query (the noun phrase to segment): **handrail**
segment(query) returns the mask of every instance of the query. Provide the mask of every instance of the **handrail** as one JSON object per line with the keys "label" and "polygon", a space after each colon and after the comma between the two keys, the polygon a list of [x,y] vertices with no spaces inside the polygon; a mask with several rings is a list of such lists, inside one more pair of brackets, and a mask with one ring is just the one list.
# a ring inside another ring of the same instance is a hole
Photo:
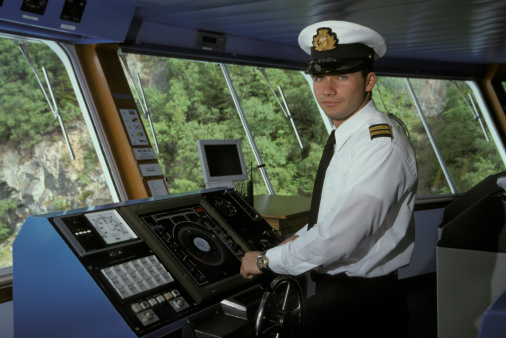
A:
{"label": "handrail", "polygon": [[[12,267],[8,267],[10,268],[0,269],[0,303],[9,302],[7,301],[12,301],[13,297],[13,278]],[[1,273],[5,271],[1,271],[4,270],[8,272],[6,273]]]}
{"label": "handrail", "polygon": [[444,208],[456,199],[462,195],[460,194],[449,194],[447,195],[437,195],[417,196],[415,202],[415,206],[414,210],[419,211],[433,209],[437,209]]}

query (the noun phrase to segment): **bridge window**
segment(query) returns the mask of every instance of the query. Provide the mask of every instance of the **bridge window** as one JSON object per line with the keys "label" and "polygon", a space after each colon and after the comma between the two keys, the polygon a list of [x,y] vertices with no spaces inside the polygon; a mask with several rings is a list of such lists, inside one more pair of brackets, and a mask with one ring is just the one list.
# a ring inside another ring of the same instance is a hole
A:
{"label": "bridge window", "polygon": [[[46,44],[39,41],[16,40],[11,37],[0,37],[0,217],[0,269],[12,265],[12,244],[27,216],[113,202],[92,141],[64,65],[53,49]],[[51,90],[46,83],[43,67],[51,85]],[[47,98],[43,93],[37,77],[43,85]],[[52,97],[52,93],[56,102],[55,106]]]}
{"label": "bridge window", "polygon": [[397,116],[407,125],[416,152],[419,176],[418,195],[438,195],[465,192],[491,174],[504,171],[505,165],[504,149],[496,147],[501,142],[473,82],[432,79],[406,79],[387,77],[380,77],[373,96],[379,109]]}
{"label": "bridge window", "polygon": [[[132,81],[137,87],[139,74],[151,114],[160,150],[159,160],[167,179],[170,193],[185,192],[205,188],[196,145],[196,139],[240,139],[248,169],[258,166],[257,154],[247,135],[250,132],[275,193],[280,195],[311,196],[314,176],[327,134],[306,81],[298,71],[286,71],[274,69],[259,69],[255,67],[200,62],[177,59],[128,54],[126,58]],[[269,194],[265,178],[258,169],[253,172],[255,194]],[[225,71],[233,84],[248,127],[244,126],[226,82]],[[287,111],[278,88],[281,87],[292,118],[287,117]],[[237,183],[238,191],[246,192],[246,184]],[[145,125],[149,126],[149,121],[145,120]],[[277,94],[277,100],[271,89]]]}
{"label": "bridge window", "polygon": [[[419,170],[418,195],[440,195],[464,192],[489,175],[504,170],[504,149],[496,147],[497,135],[479,95],[472,82],[431,79],[409,79],[380,76],[372,95],[379,109],[396,116],[405,123],[416,151]],[[160,159],[172,193],[202,189],[204,185],[195,143],[197,139],[241,138],[247,162],[251,167],[256,167],[256,160],[225,80],[220,64],[129,54],[126,59],[133,78],[139,74],[150,106],[160,148]],[[300,72],[276,69],[262,69],[248,66],[226,65],[244,114],[275,193],[281,195],[310,196],[314,177],[327,131],[309,87]],[[262,176],[255,170],[255,194],[269,193]],[[281,90],[288,106],[287,110],[281,94]],[[244,191],[245,187],[238,184],[237,189]]]}

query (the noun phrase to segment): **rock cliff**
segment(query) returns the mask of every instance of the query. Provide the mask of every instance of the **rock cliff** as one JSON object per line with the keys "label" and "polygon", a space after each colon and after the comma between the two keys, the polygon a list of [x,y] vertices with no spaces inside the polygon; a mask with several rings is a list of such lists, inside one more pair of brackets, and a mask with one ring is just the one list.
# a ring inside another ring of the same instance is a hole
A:
{"label": "rock cliff", "polygon": [[41,214],[64,209],[73,209],[112,202],[110,195],[103,173],[88,135],[84,122],[75,122],[67,127],[68,135],[76,159],[72,161],[66,144],[59,128],[53,133],[46,135],[33,147],[27,148],[21,144],[8,143],[0,145],[0,215],[4,230],[8,229],[9,234],[17,233],[27,216]]}

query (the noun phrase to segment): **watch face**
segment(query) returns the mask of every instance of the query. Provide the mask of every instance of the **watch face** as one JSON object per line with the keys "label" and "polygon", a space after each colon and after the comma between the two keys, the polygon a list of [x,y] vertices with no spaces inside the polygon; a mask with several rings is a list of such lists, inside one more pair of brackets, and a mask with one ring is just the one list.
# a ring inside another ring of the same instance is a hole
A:
{"label": "watch face", "polygon": [[129,226],[117,211],[113,209],[109,210],[85,214],[86,217],[102,238],[107,244],[112,244],[138,238],[134,231]]}
{"label": "watch face", "polygon": [[269,262],[268,258],[266,257],[263,254],[259,256],[257,260],[257,264],[260,270],[266,268]]}

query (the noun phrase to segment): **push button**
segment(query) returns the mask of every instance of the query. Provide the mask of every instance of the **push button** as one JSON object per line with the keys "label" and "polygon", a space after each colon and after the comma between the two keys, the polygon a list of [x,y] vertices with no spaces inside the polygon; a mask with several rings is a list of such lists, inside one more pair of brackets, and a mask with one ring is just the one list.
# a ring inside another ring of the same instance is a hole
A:
{"label": "push button", "polygon": [[137,303],[133,304],[132,303],[131,307],[134,313],[137,313],[141,311],[142,310],[144,309]]}

